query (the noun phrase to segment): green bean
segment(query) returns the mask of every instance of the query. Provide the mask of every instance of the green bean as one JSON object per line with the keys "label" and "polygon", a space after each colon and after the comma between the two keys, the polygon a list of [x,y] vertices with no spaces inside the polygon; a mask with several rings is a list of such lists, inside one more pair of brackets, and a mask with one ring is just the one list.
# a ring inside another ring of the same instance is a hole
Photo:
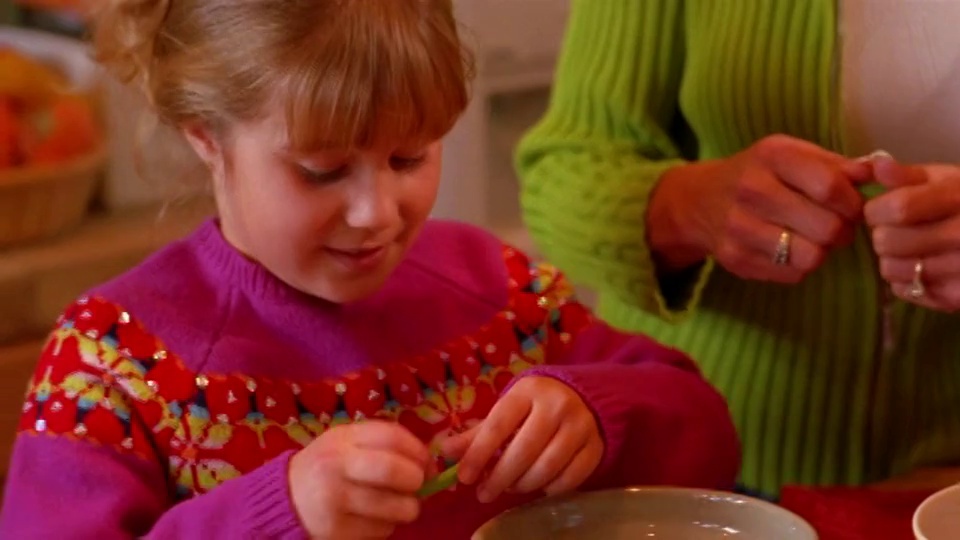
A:
{"label": "green bean", "polygon": [[458,465],[454,465],[429,480],[417,491],[416,495],[420,498],[426,498],[439,492],[447,489],[456,484],[457,480]]}

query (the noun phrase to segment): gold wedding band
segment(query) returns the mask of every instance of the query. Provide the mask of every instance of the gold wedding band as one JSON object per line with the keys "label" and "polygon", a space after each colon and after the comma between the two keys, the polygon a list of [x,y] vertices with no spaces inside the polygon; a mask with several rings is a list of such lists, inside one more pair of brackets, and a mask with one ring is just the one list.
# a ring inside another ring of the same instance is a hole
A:
{"label": "gold wedding band", "polygon": [[914,274],[912,283],[908,291],[909,296],[915,299],[919,299],[925,295],[925,287],[923,279],[924,265],[923,260],[917,261],[914,267]]}
{"label": "gold wedding band", "polygon": [[789,265],[792,236],[790,232],[786,230],[783,230],[780,235],[773,258],[774,265],[784,266]]}

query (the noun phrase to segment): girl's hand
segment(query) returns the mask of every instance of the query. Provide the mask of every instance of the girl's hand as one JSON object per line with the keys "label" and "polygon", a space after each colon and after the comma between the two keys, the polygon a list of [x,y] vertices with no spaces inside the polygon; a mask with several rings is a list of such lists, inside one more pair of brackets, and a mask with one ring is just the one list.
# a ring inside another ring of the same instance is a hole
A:
{"label": "girl's hand", "polygon": [[948,312],[960,311],[960,167],[954,165],[934,164],[918,166],[906,166],[898,163],[888,155],[877,155],[872,160],[876,181],[888,188],[888,192],[867,203],[865,210],[865,218],[872,231],[874,249],[879,257],[881,274],[890,284],[895,295],[907,301],[933,309]]}
{"label": "girl's hand", "polygon": [[419,515],[420,503],[415,494],[433,470],[434,466],[427,447],[406,429],[397,424],[375,421],[334,427],[291,458],[288,475],[292,500],[299,517],[312,539],[384,539],[390,536],[398,524],[414,522]]}
{"label": "girl's hand", "polygon": [[478,488],[478,500],[489,503],[507,490],[522,493],[544,490],[550,495],[574,490],[589,477],[600,463],[605,448],[594,416],[576,392],[564,383],[549,377],[530,377],[521,379],[497,402],[486,419],[470,430],[447,441],[443,451],[450,457],[459,458],[459,477],[461,482],[468,485],[479,481],[500,449],[504,451]]}
{"label": "girl's hand", "polygon": [[848,159],[809,142],[783,135],[773,135],[728,158],[680,166],[665,172],[651,198],[647,214],[649,242],[661,267],[669,271],[680,270],[712,257],[726,270],[744,279],[795,284],[822,265],[829,251],[852,241],[855,227],[862,219],[863,201],[855,185],[870,181],[872,172],[868,163]]}

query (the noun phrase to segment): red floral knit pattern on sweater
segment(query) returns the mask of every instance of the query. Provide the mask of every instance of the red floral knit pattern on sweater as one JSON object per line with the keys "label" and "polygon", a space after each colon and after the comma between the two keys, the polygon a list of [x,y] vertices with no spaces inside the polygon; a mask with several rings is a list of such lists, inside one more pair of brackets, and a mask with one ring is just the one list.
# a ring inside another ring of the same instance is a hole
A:
{"label": "red floral knit pattern on sweater", "polygon": [[28,390],[19,431],[44,436],[71,437],[167,464],[179,498],[204,493],[229,479],[251,471],[286,450],[299,449],[331,427],[368,418],[396,420],[434,448],[445,437],[462,430],[485,417],[505,386],[523,369],[549,360],[568,346],[575,334],[591,323],[588,311],[573,300],[572,289],[553,267],[532,265],[524,255],[505,247],[504,254],[510,280],[508,305],[475,333],[449,342],[427,354],[372,367],[337,378],[313,381],[290,381],[233,374],[196,373],[187,368],[182,360],[122,308],[99,298],[81,298],[64,313],[44,350]]}

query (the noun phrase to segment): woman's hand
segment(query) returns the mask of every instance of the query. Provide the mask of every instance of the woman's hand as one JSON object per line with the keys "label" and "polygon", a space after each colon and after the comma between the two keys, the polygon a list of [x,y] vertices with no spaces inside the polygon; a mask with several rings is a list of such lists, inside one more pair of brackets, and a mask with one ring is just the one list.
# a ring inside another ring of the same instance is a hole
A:
{"label": "woman's hand", "polygon": [[[564,383],[551,378],[535,376],[521,379],[499,400],[485,419],[472,429],[447,441],[443,450],[448,456],[459,460],[459,478],[462,483],[469,485],[481,480],[493,461],[492,468],[477,489],[480,502],[490,502],[507,490],[522,493],[543,490],[550,495],[574,490],[589,477],[600,463],[604,450],[604,445],[594,416],[576,392]],[[502,455],[495,461],[496,454],[502,449]]]}
{"label": "woman's hand", "polygon": [[895,295],[905,300],[933,309],[949,312],[960,310],[960,166],[937,164],[917,166],[904,166],[885,154],[872,158],[875,179],[889,191],[866,204],[865,211],[866,222],[871,227],[874,249],[878,256],[881,274],[890,284]]}
{"label": "woman's hand", "polygon": [[870,181],[872,172],[868,163],[849,159],[802,140],[782,135],[774,135],[761,140],[746,150],[727,159],[702,162],[675,168],[665,173],[652,197],[648,211],[648,237],[661,268],[669,271],[683,269],[711,256],[728,271],[742,278],[795,284],[821,265],[829,251],[852,241],[856,224],[862,219],[863,201],[855,185]]}
{"label": "woman's hand", "polygon": [[323,434],[291,458],[288,475],[292,500],[301,521],[312,539],[384,539],[390,536],[397,525],[414,521],[419,515],[420,503],[415,494],[434,469],[428,448],[406,429],[397,424],[377,421],[368,422],[339,426]]}

